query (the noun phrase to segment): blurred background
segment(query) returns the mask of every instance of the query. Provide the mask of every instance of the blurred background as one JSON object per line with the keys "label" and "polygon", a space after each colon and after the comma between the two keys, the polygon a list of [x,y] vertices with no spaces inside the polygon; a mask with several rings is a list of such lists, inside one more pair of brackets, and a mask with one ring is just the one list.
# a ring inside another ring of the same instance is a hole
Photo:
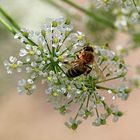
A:
{"label": "blurred background", "polygon": [[[3,61],[12,55],[18,55],[20,45],[19,41],[13,39],[13,35],[9,32],[0,24],[0,140],[66,140],[84,140],[88,139],[101,140],[140,140],[140,122],[139,118],[140,114],[140,97],[139,90],[135,90],[130,96],[128,100],[123,102],[120,100],[115,101],[119,106],[126,114],[116,123],[112,123],[110,119],[108,124],[104,126],[98,127],[93,127],[91,124],[92,120],[84,121],[82,125],[75,131],[70,130],[64,126],[64,122],[72,115],[70,114],[63,116],[56,112],[50,104],[46,102],[46,97],[43,89],[45,88],[41,86],[38,91],[30,96],[24,95],[22,96],[18,94],[16,89],[17,85],[17,81],[23,77],[23,74],[16,74],[9,76],[4,69],[3,65]],[[98,23],[94,22],[90,18],[86,16],[81,12],[71,7],[59,0],[58,1],[44,0],[0,0],[0,5],[19,23],[21,27],[25,27],[30,28],[35,30],[39,29],[40,25],[44,22],[46,17],[57,18],[55,17],[69,16],[72,20],[77,30],[84,32],[90,41],[96,44],[104,44],[110,42],[109,44],[112,49],[116,49],[119,45],[127,47],[131,44],[130,34],[127,32],[118,31],[112,32],[112,29],[107,30],[107,26],[103,27],[98,26],[97,27]],[[140,49],[138,48],[139,44],[136,44],[137,48],[130,51],[127,57],[126,56],[126,61],[129,66],[129,70],[128,77],[132,77],[132,75],[135,75],[135,66],[140,63]],[[87,0],[72,0],[77,4],[90,9],[93,5]],[[104,13],[108,15],[113,20],[114,16],[108,13]]]}

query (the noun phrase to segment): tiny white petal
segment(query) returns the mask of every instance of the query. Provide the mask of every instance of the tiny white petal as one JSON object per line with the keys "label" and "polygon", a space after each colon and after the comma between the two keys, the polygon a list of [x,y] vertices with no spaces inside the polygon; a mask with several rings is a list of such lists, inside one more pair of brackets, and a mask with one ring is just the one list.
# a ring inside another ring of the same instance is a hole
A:
{"label": "tiny white petal", "polygon": [[27,50],[31,50],[31,46],[27,44],[25,47]]}
{"label": "tiny white petal", "polygon": [[115,100],[116,98],[116,96],[114,96],[113,95],[112,100]]}
{"label": "tiny white petal", "polygon": [[26,67],[26,72],[28,73],[32,72],[32,68],[30,67]]}
{"label": "tiny white petal", "polygon": [[29,84],[33,84],[34,83],[32,79],[28,79],[27,81]]}
{"label": "tiny white petal", "polygon": [[19,55],[20,56],[22,57],[28,54],[28,53],[25,49],[21,49]]}
{"label": "tiny white petal", "polygon": [[4,67],[5,66],[11,65],[10,64],[8,60],[4,60],[3,65],[4,63]]}
{"label": "tiny white petal", "polygon": [[23,86],[26,82],[26,80],[24,79],[22,79],[18,81],[18,85],[21,86]]}
{"label": "tiny white petal", "polygon": [[11,56],[10,55],[9,60],[11,63],[15,63],[17,61],[16,57]]}

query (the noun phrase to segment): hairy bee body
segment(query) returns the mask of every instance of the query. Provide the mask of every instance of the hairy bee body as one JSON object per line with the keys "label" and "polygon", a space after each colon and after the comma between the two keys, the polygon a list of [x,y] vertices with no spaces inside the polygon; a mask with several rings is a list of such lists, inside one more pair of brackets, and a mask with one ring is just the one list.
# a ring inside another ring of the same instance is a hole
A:
{"label": "hairy bee body", "polygon": [[86,66],[80,63],[80,61],[78,62],[77,60],[74,65],[69,69],[68,70],[66,73],[67,76],[71,78],[73,78],[79,76],[84,73],[86,72],[87,68]]}
{"label": "hairy bee body", "polygon": [[73,61],[72,63],[72,67],[69,69],[68,70],[66,73],[66,74],[69,78],[73,78],[79,76],[83,74],[87,74],[91,71],[91,67],[89,70],[88,64],[92,64],[94,61],[93,48],[91,46],[87,46],[85,47],[84,47],[82,51],[80,53],[77,60]]}

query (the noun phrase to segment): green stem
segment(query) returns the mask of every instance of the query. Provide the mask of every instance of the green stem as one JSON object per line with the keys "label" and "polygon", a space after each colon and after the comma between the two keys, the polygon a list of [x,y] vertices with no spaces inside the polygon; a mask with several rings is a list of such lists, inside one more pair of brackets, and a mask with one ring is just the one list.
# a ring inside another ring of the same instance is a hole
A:
{"label": "green stem", "polygon": [[74,120],[76,120],[78,116],[79,112],[83,106],[86,99],[86,97],[85,97],[79,108],[75,117]]}
{"label": "green stem", "polygon": [[[74,102],[73,98],[72,100],[70,100],[67,104],[73,103]],[[80,96],[76,96],[76,99],[79,99],[83,94],[78,95]],[[79,89],[76,85],[74,86],[78,89]]]}
{"label": "green stem", "polygon": [[62,68],[58,65],[56,66],[65,74],[66,74]]}
{"label": "green stem", "polygon": [[46,64],[42,70],[44,73],[45,71],[46,70],[50,67],[50,64]]}
{"label": "green stem", "polygon": [[61,48],[63,44],[68,37],[70,35],[66,36],[65,36],[63,40],[61,45],[59,46],[58,46],[57,50],[58,52]]}
{"label": "green stem", "polygon": [[50,54],[52,54],[52,52],[51,51],[48,43],[45,36],[43,36],[44,39],[46,43],[47,48]]}
{"label": "green stem", "polygon": [[118,77],[113,77],[108,79],[100,80],[102,81],[97,81],[96,84],[104,82],[106,82],[117,79],[123,77],[121,76],[116,76]]}
{"label": "green stem", "polygon": [[103,73],[109,65],[108,63],[102,70]]}
{"label": "green stem", "polygon": [[62,12],[66,14],[67,16],[78,20],[77,16],[70,13],[67,9],[60,5],[54,0],[43,0],[45,1],[53,6],[57,8]]}
{"label": "green stem", "polygon": [[89,94],[87,99],[86,108],[88,108],[90,96],[92,94]]}
{"label": "green stem", "polygon": [[16,33],[15,29],[10,26],[7,22],[0,17],[0,23],[1,23],[11,32],[15,35]]}
{"label": "green stem", "polygon": [[66,48],[66,49],[61,52],[60,57],[62,55],[71,48],[72,48],[72,47],[74,44],[71,45]]}
{"label": "green stem", "polygon": [[112,113],[112,109],[104,102],[106,101],[101,100],[102,105],[103,103],[104,108],[108,114],[109,117]]}
{"label": "green stem", "polygon": [[[99,118],[99,113],[97,107],[97,103],[96,104],[96,105],[95,109],[97,117]],[[97,98],[97,97],[94,91],[93,93],[94,97],[96,102],[97,102]]]}
{"label": "green stem", "polygon": [[137,5],[135,1],[136,0],[132,0],[132,2],[134,5],[140,17],[140,12],[137,7]]}
{"label": "green stem", "polygon": [[114,93],[116,94],[117,92],[115,89],[107,87],[99,86],[101,85],[96,85],[96,88],[102,90],[110,90]]}
{"label": "green stem", "polygon": [[[55,55],[55,47],[52,46],[52,52],[53,58]],[[52,31],[52,44],[53,46],[53,42],[54,36],[53,37],[54,30],[54,28]]]}
{"label": "green stem", "polygon": [[70,100],[67,104],[71,104],[73,101],[74,100]]}
{"label": "green stem", "polygon": [[14,26],[12,27],[16,27],[14,28],[17,29],[19,31],[20,31],[20,27],[19,26],[8,14],[4,9],[2,9],[1,5],[0,8],[0,12],[9,22],[10,23]]}
{"label": "green stem", "polygon": [[111,88],[105,87],[97,85],[96,86],[97,89],[108,90],[114,90]]}
{"label": "green stem", "polygon": [[61,0],[64,2],[77,9],[90,17],[94,20],[102,24],[106,24],[105,25],[110,27],[114,29],[115,29],[115,27],[113,23],[104,17],[100,15],[100,16],[83,8],[69,0]]}
{"label": "green stem", "polygon": [[[11,18],[9,14],[0,6],[0,12],[3,16],[5,19],[5,21],[1,18],[0,21],[7,29],[15,35],[17,32],[17,31],[22,33],[20,27],[16,22],[15,20]],[[28,43],[32,45],[36,45],[37,47],[37,44],[30,39],[28,37],[24,36],[28,41],[29,42],[24,42],[25,44],[29,44]],[[8,21],[10,23],[5,22]]]}

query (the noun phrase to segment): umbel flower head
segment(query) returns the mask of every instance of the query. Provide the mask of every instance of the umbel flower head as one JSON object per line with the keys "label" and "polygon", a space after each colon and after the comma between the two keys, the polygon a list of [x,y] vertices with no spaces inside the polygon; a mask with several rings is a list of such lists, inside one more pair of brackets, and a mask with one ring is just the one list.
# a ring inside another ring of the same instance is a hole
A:
{"label": "umbel flower head", "polygon": [[[10,62],[6,60],[4,64],[8,74],[11,74],[14,70],[18,70],[24,68],[28,76],[27,80],[23,79],[18,82],[18,92],[21,94],[26,94],[31,95],[36,88],[36,81],[41,80],[42,84],[47,83],[46,92],[48,101],[53,103],[55,109],[57,109],[60,113],[65,114],[71,111],[71,105],[76,104],[80,107],[79,108],[75,116],[65,123],[71,129],[75,130],[82,121],[82,120],[90,117],[94,117],[93,125],[98,126],[106,124],[106,120],[111,114],[113,117],[113,121],[117,121],[123,114],[115,104],[114,106],[111,100],[108,104],[105,100],[120,98],[123,100],[127,99],[131,90],[131,89],[128,85],[125,77],[127,72],[127,67],[125,63],[121,54],[117,54],[113,51],[106,45],[99,46],[97,45],[91,44],[86,40],[85,36],[81,31],[73,32],[73,27],[69,19],[60,18],[56,19],[52,19],[48,18],[46,23],[41,27],[40,31],[35,32],[31,30],[27,29],[22,29],[21,32],[16,34],[14,38],[20,39],[23,45],[19,52],[19,60],[14,57],[10,57]],[[71,67],[75,71],[73,63],[77,63],[80,71],[82,68],[78,63],[81,61],[79,57],[80,53],[87,46],[89,46],[95,51],[93,52],[94,60],[93,64],[88,65],[84,64],[81,65],[92,69],[89,74],[85,75],[84,72],[79,76],[75,76],[75,78],[68,77],[66,73]],[[113,83],[112,80],[115,80],[118,79],[118,82]]]}
{"label": "umbel flower head", "polygon": [[114,19],[114,24],[117,29],[123,31],[128,31],[131,26],[131,29],[134,25],[134,27],[138,25],[139,25],[140,21],[140,1],[138,0],[91,0],[91,1],[96,9],[102,10],[103,8],[106,12],[109,11],[107,12],[114,14],[112,15],[115,20]]}

